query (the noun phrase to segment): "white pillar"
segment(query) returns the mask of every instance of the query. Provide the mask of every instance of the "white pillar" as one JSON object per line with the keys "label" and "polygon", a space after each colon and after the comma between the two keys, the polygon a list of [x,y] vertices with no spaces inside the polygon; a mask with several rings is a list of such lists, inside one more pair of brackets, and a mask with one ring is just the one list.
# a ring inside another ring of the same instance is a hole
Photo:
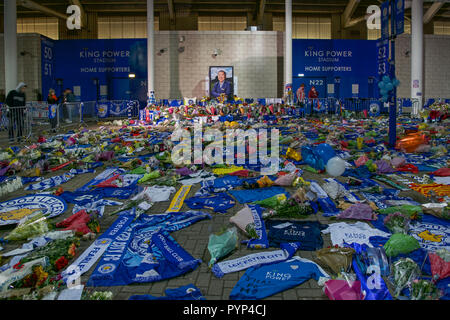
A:
{"label": "white pillar", "polygon": [[285,3],[285,84],[292,84],[292,0],[286,0]]}
{"label": "white pillar", "polygon": [[18,83],[18,73],[17,40],[17,9],[16,0],[9,0],[4,2],[4,42],[5,64],[5,94],[7,95],[9,91],[15,89]]}
{"label": "white pillar", "polygon": [[412,0],[411,7],[411,79],[411,97],[412,99],[416,98],[419,99],[419,104],[418,111],[422,110],[423,98],[423,50],[424,52],[423,43],[423,0]]}
{"label": "white pillar", "polygon": [[155,36],[154,29],[154,0],[147,0],[147,63],[147,75],[148,97],[151,97],[150,93],[155,91],[154,82],[154,40]]}

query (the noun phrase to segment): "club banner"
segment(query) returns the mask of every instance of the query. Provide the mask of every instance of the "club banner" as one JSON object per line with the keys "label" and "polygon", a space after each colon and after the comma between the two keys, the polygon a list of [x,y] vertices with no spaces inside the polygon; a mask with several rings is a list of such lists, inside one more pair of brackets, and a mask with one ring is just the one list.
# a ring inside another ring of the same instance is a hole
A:
{"label": "club banner", "polygon": [[200,261],[194,258],[179,245],[168,233],[179,230],[206,218],[212,218],[209,214],[193,211],[182,213],[172,213],[148,216],[142,215],[132,224],[122,232],[116,235],[102,257],[88,282],[88,286],[111,286],[126,285],[132,283],[152,282],[175,277],[183,274],[196,268]]}
{"label": "club banner", "polygon": [[22,219],[35,212],[40,211],[48,218],[53,218],[65,212],[67,205],[65,201],[61,198],[56,196],[44,194],[37,194],[35,195],[30,195],[13,199],[0,203],[0,225],[17,224]]}
{"label": "club banner", "polygon": [[111,243],[113,238],[120,234],[127,229],[135,217],[134,215],[120,215],[105,233],[104,233],[79,256],[62,274],[63,280],[67,283],[72,283],[77,281],[81,275],[88,271],[102,255]]}
{"label": "club banner", "polygon": [[105,118],[109,116],[110,104],[109,102],[101,102],[96,104],[96,113],[99,119],[100,118]]}

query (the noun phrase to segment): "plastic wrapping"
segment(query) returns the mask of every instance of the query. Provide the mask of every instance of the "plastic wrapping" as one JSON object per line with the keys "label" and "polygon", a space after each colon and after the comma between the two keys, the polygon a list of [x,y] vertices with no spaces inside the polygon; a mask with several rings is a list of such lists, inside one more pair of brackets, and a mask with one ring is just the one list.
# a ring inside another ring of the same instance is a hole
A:
{"label": "plastic wrapping", "polygon": [[37,212],[37,213],[30,215],[26,217],[19,223],[17,227],[10,232],[5,238],[7,240],[16,241],[25,240],[29,238],[36,237],[44,234],[49,231],[49,227],[47,219],[42,212]]}
{"label": "plastic wrapping", "polygon": [[444,249],[440,250],[435,253],[429,253],[429,257],[433,279],[435,281],[437,281],[445,278],[450,276],[450,252]]}
{"label": "plastic wrapping", "polygon": [[294,180],[297,176],[294,171],[293,172],[279,177],[274,181],[274,185],[283,186],[292,186]]}
{"label": "plastic wrapping", "polygon": [[324,286],[324,291],[330,300],[363,300],[363,296],[361,290],[361,285],[360,281],[349,282],[346,280],[337,280],[332,279],[327,281]]}
{"label": "plastic wrapping", "polygon": [[257,204],[261,206],[266,208],[270,208],[274,209],[275,207],[279,205],[283,202],[287,200],[286,195],[284,194],[279,194],[269,198],[258,201],[253,202],[253,204]]}
{"label": "plastic wrapping", "polygon": [[317,261],[322,265],[327,267],[337,274],[347,271],[350,267],[352,262],[352,257],[355,252],[355,250],[351,248],[333,247],[328,248],[324,248],[317,251],[316,252],[317,257]]}
{"label": "plastic wrapping", "polygon": [[208,249],[211,256],[209,263],[209,267],[216,263],[219,259],[227,255],[231,252],[238,247],[238,239],[237,228],[233,227],[220,234],[211,234],[209,238]]}
{"label": "plastic wrapping", "polygon": [[347,209],[343,211],[338,215],[337,216],[338,218],[347,219],[354,219],[371,220],[375,220],[374,213],[372,209],[368,204],[360,203],[356,203],[351,206]]}
{"label": "plastic wrapping", "polygon": [[386,252],[386,255],[390,257],[394,257],[400,254],[407,254],[415,250],[420,248],[418,240],[411,236],[406,234],[396,233],[391,236],[389,240],[385,243],[384,248]]}

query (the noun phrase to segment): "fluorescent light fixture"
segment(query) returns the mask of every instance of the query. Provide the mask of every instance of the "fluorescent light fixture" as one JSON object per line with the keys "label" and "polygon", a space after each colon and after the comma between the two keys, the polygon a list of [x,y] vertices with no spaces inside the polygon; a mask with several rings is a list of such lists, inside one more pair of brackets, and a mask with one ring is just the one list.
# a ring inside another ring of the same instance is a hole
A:
{"label": "fluorescent light fixture", "polygon": [[137,76],[133,73],[131,73],[127,76],[130,78],[134,78]]}
{"label": "fluorescent light fixture", "polygon": [[304,77],[304,74],[298,74],[298,77]]}

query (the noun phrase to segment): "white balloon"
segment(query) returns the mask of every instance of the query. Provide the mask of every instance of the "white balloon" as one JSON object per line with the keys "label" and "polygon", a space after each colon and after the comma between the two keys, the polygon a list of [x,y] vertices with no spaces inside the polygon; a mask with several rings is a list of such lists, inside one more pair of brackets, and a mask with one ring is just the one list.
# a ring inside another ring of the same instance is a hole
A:
{"label": "white balloon", "polygon": [[328,174],[335,177],[340,176],[344,173],[346,166],[346,164],[344,160],[339,157],[335,156],[328,161],[326,166],[326,170]]}

